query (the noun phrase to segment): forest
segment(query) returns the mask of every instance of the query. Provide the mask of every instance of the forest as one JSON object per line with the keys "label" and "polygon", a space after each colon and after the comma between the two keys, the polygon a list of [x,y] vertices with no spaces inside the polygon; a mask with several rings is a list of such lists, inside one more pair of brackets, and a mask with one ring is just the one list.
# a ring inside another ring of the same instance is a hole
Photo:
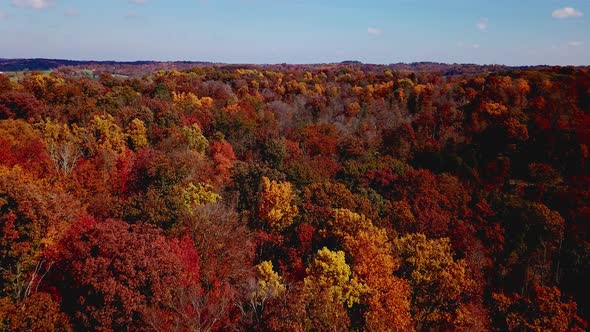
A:
{"label": "forest", "polygon": [[491,68],[471,66],[385,66],[350,62],[338,64],[253,66],[203,65],[181,69],[157,69],[138,76],[114,75],[105,70],[95,76],[81,75],[82,67],[72,66],[45,72],[32,71],[13,77],[0,73],[0,331],[586,331],[590,314],[590,78],[589,67]]}

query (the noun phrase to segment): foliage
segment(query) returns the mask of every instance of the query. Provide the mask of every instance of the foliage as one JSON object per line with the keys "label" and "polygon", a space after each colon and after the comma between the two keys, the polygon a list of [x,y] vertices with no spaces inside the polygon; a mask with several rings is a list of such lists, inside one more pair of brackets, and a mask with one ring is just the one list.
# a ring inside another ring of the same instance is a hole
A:
{"label": "foliage", "polygon": [[258,214],[262,221],[272,230],[279,232],[288,227],[293,223],[293,219],[298,215],[298,207],[292,204],[295,197],[292,191],[292,185],[288,182],[280,183],[273,181],[266,177],[262,177],[262,188],[261,197],[258,206]]}
{"label": "foliage", "polygon": [[277,272],[274,271],[272,262],[268,261],[264,261],[256,266],[258,277],[258,281],[256,289],[252,296],[253,302],[257,305],[263,305],[267,299],[276,298],[283,294],[286,290],[285,284],[282,284],[281,279]]}
{"label": "foliage", "polygon": [[399,260],[400,267],[397,274],[409,282],[411,288],[412,308],[412,316],[415,321],[417,330],[439,325],[455,325],[461,309],[461,304],[469,299],[470,294],[475,286],[474,280],[470,278],[465,261],[455,261],[452,256],[448,239],[429,240],[422,234],[409,234],[403,238],[395,239],[393,243],[393,252]]}
{"label": "foliage", "polygon": [[345,255],[343,251],[333,252],[325,247],[318,251],[313,261],[307,271],[308,276],[304,280],[305,286],[311,290],[318,291],[324,291],[334,298],[350,307],[355,303],[359,303],[360,295],[363,291],[363,285],[359,284],[354,278],[351,278],[351,270],[345,261]]}
{"label": "foliage", "polygon": [[121,221],[110,220],[104,221],[97,221],[92,218],[83,218],[75,223],[58,248],[49,253],[57,263],[48,276],[62,296],[62,307],[72,318],[72,323],[75,329],[119,330],[124,329],[143,329],[149,327],[150,313],[157,312],[165,313],[173,301],[176,291],[185,287],[193,280],[198,280],[199,274],[198,256],[193,252],[173,241],[166,239],[160,231],[147,225],[131,226]]}
{"label": "foliage", "polygon": [[582,331],[587,327],[587,323],[577,316],[577,307],[575,303],[570,300],[563,301],[561,292],[555,287],[543,287],[536,284],[532,289],[532,293],[530,297],[524,297],[517,294],[505,295],[497,292],[493,296],[498,313],[502,320],[501,324],[509,331],[525,330],[536,331]]}
{"label": "foliage", "polygon": [[590,197],[590,71],[583,67],[546,67],[512,68],[496,66],[420,64],[370,65],[347,61],[341,64],[295,65],[215,65],[176,63],[174,70],[161,70],[171,64],[93,64],[94,71],[74,66],[58,68],[49,73],[21,72],[10,77],[0,74],[0,330],[318,331],[583,330],[590,315]]}

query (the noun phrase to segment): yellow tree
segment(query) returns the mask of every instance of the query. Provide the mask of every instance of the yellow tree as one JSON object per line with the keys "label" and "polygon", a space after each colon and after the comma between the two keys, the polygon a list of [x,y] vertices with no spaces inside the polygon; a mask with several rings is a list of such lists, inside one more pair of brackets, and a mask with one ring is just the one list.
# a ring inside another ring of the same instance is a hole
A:
{"label": "yellow tree", "polygon": [[275,270],[271,261],[264,261],[256,266],[257,282],[255,288],[250,297],[250,304],[253,310],[255,317],[254,317],[258,322],[260,313],[264,312],[265,305],[268,300],[275,299],[286,293],[286,286],[283,284],[282,279]]}
{"label": "yellow tree", "polygon": [[33,92],[36,98],[46,100],[53,103],[62,103],[66,101],[66,83],[64,79],[53,74],[49,75],[45,74],[33,74],[22,81],[27,90]]}
{"label": "yellow tree", "polygon": [[221,200],[221,196],[215,192],[213,186],[205,183],[200,183],[195,184],[190,182],[187,187],[182,190],[183,204],[186,209],[191,213],[196,206],[202,205],[208,203],[214,203]]}
{"label": "yellow tree", "polygon": [[186,93],[180,92],[182,93],[173,92],[172,98],[173,100],[173,105],[176,111],[184,116],[195,116],[199,123],[203,126],[207,127],[213,119],[211,112],[214,102],[213,98],[207,97],[199,98],[194,94],[190,92]]}
{"label": "yellow tree", "polygon": [[147,130],[143,121],[139,119],[135,118],[131,122],[126,128],[126,132],[129,138],[131,147],[136,150],[140,148],[144,147],[148,145]]}
{"label": "yellow tree", "polygon": [[201,100],[194,94],[190,92],[186,93],[182,92],[178,93],[173,91],[172,96],[174,106],[181,111],[188,113],[194,108],[199,108],[203,106]]}
{"label": "yellow tree", "polygon": [[256,266],[256,271],[258,276],[258,280],[256,290],[252,295],[253,301],[257,304],[263,303],[266,299],[271,298],[277,297],[286,291],[286,286],[282,283],[282,279],[274,269],[273,265],[271,261],[264,261]]}
{"label": "yellow tree", "polygon": [[202,154],[205,152],[209,145],[209,141],[205,138],[199,125],[195,123],[191,126],[182,127],[182,131],[188,144],[188,149],[195,150]]}
{"label": "yellow tree", "polygon": [[354,304],[359,302],[361,294],[364,288],[357,280],[351,277],[352,272],[345,260],[345,253],[342,251],[333,252],[325,247],[318,251],[312,263],[307,270],[307,276],[304,280],[305,286],[310,289],[320,289],[327,292],[341,303],[346,303],[349,308]]}
{"label": "yellow tree", "polygon": [[270,302],[263,314],[264,330],[277,331],[350,331],[350,321],[347,310],[356,303],[359,303],[361,294],[365,292],[365,287],[352,277],[350,266],[345,262],[345,253],[341,251],[332,251],[324,247],[318,251],[314,259],[307,270],[307,275],[302,283],[297,283],[286,292],[284,298],[276,299]]}
{"label": "yellow tree", "polygon": [[270,229],[279,232],[290,226],[298,213],[298,207],[292,204],[295,198],[291,183],[287,182],[280,182],[272,181],[266,177],[262,177],[262,190],[258,207],[258,215],[262,221],[268,225]]}
{"label": "yellow tree", "polygon": [[342,240],[347,236],[354,236],[360,231],[370,229],[375,227],[370,219],[366,218],[364,215],[355,213],[347,209],[335,209],[332,214],[333,218],[329,221],[330,231],[331,234]]}
{"label": "yellow tree", "polygon": [[123,153],[126,148],[126,135],[120,127],[115,123],[115,119],[109,114],[99,116],[95,116],[87,127],[78,127],[74,125],[74,132],[79,138],[91,154],[95,154],[101,151],[113,151],[117,153]]}
{"label": "yellow tree", "polygon": [[318,251],[313,261],[307,269],[307,276],[304,280],[303,284],[301,301],[295,301],[295,306],[300,305],[300,315],[299,320],[304,331],[344,331],[348,330],[350,322],[346,308],[350,308],[356,303],[360,303],[360,297],[365,287],[352,277],[350,266],[345,262],[345,253],[341,251],[332,251],[324,247]]}
{"label": "yellow tree", "polygon": [[461,306],[471,295],[476,284],[467,271],[465,261],[461,260],[457,261],[453,260],[449,239],[445,238],[429,240],[425,235],[418,233],[409,235],[393,240],[393,251],[401,265],[397,274],[408,281],[411,287],[411,309],[417,330],[426,330],[431,327],[442,326],[458,327],[463,324],[461,320],[465,318]]}

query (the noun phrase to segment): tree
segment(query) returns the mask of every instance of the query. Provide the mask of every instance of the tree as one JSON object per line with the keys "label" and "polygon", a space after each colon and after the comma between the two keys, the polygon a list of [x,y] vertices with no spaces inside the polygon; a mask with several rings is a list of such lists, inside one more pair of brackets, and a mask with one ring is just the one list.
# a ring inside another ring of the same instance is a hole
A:
{"label": "tree", "polygon": [[[449,181],[449,177],[444,175],[438,176],[427,170],[415,170],[411,169],[406,171],[401,176],[396,177],[396,181],[391,181],[386,188],[391,188],[385,197],[407,202],[411,208],[411,211],[415,218],[415,222],[409,225],[412,228],[406,229],[400,229],[401,233],[408,232],[419,232],[431,237],[441,237],[448,236],[449,232],[449,228],[453,226],[453,221],[461,217],[462,211],[455,209],[465,205],[464,199],[469,197],[456,188],[461,187],[458,181]],[[456,193],[459,200],[452,200],[449,196]],[[443,188],[453,188],[452,192],[447,193]]]}
{"label": "tree", "polygon": [[393,272],[397,270],[398,266],[391,252],[391,244],[388,239],[385,230],[374,228],[359,231],[353,236],[346,235],[344,249],[352,255],[353,276],[367,287],[366,292],[366,303],[368,307],[364,313],[365,327],[370,331],[379,331],[400,330],[407,331],[412,329],[412,318],[410,314],[410,287],[406,281],[395,276]]}
{"label": "tree", "polygon": [[263,319],[260,330],[279,331],[290,331],[305,332],[309,331],[328,332],[341,332],[350,331],[350,320],[345,306],[328,292],[320,290],[311,290],[302,283],[297,283],[288,289],[284,296],[269,301],[263,313]]}
{"label": "tree", "polygon": [[193,124],[192,126],[184,127],[183,126],[182,131],[187,141],[189,149],[193,149],[203,154],[209,146],[209,142],[203,135],[201,129],[197,124]]}
{"label": "tree", "polygon": [[67,315],[60,311],[59,304],[54,300],[50,294],[42,292],[37,292],[26,298],[23,302],[18,304],[4,303],[0,299],[0,329],[4,331],[52,331],[67,332],[72,331]]}
{"label": "tree", "polygon": [[126,190],[123,196],[124,200],[120,211],[121,217],[132,223],[141,221],[155,224],[165,229],[169,229],[177,224],[182,214],[196,205],[209,200],[218,200],[214,189],[210,187],[212,168],[209,160],[203,155],[195,151],[183,149],[167,151],[151,149],[142,149],[137,154],[127,175]]}
{"label": "tree", "polygon": [[284,298],[275,299],[269,303],[265,312],[265,325],[274,331],[290,330],[295,331],[349,331],[350,320],[346,309],[359,302],[361,295],[364,291],[364,286],[351,277],[351,269],[345,261],[345,254],[341,251],[335,252],[325,248],[318,251],[313,261],[307,269],[307,275],[302,284],[295,285],[291,291],[286,293]]}
{"label": "tree", "polygon": [[44,141],[41,133],[28,123],[19,119],[17,120],[4,120],[0,121],[0,164],[10,167],[18,166],[41,177],[50,177],[54,174],[52,171],[52,161],[47,152],[47,147]]}
{"label": "tree", "polygon": [[252,295],[253,301],[256,305],[263,305],[267,298],[274,298],[280,296],[286,289],[279,275],[274,271],[272,262],[268,261],[264,261],[256,266],[258,277],[257,287],[255,291]]}
{"label": "tree", "polygon": [[262,177],[267,177],[271,180],[280,181],[285,181],[285,175],[277,170],[254,163],[247,163],[238,161],[232,169],[231,183],[230,190],[238,196],[238,209],[245,212],[249,210],[253,207],[257,207],[260,197],[260,193],[262,189]]}
{"label": "tree", "polygon": [[45,121],[38,124],[38,125],[43,133],[49,155],[56,169],[66,175],[71,174],[78,161],[82,156],[82,144],[81,139],[74,134],[68,125],[54,122],[50,120]]}
{"label": "tree", "polygon": [[33,73],[29,76],[26,76],[22,81],[22,83],[26,89],[34,94],[38,99],[46,101],[47,103],[56,104],[66,102],[66,83],[64,78],[60,77],[60,74],[55,72],[50,74]]}
{"label": "tree", "polygon": [[182,303],[190,303],[193,314],[186,317],[186,324],[202,330],[207,327],[211,327],[216,330],[228,330],[247,325],[250,321],[252,312],[250,308],[252,304],[252,294],[256,288],[256,277],[262,278],[273,285],[280,287],[271,280],[274,276],[268,269],[260,270],[253,265],[255,254],[255,240],[252,234],[241,221],[238,215],[232,208],[220,203],[209,203],[195,206],[190,214],[183,215],[174,231],[175,235],[180,238],[187,236],[191,239],[195,249],[198,253],[201,267],[200,292],[195,292],[190,290],[182,292],[177,307],[183,307]]}
{"label": "tree", "polygon": [[577,315],[577,304],[570,299],[563,300],[562,292],[556,287],[543,287],[538,285],[534,285],[530,296],[521,296],[517,294],[506,295],[501,293],[494,293],[492,297],[497,310],[497,317],[500,321],[498,326],[509,331],[518,331],[522,330],[533,331],[584,331],[587,326],[587,322]]}
{"label": "tree", "polygon": [[308,275],[304,280],[304,284],[310,289],[321,289],[327,292],[336,299],[350,307],[354,304],[359,302],[360,297],[363,287],[356,279],[351,278],[351,270],[345,261],[345,255],[343,251],[334,252],[324,247],[324,248],[318,251],[312,263],[307,270]]}
{"label": "tree", "polygon": [[254,315],[254,319],[257,323],[260,319],[260,315],[264,312],[266,303],[272,300],[283,296],[286,291],[286,287],[283,282],[282,278],[275,272],[271,261],[264,261],[256,266],[257,283],[251,295],[250,305],[251,305]]}
{"label": "tree", "polygon": [[291,225],[294,219],[298,214],[298,207],[292,204],[295,197],[290,182],[280,182],[272,181],[266,177],[262,177],[262,190],[258,206],[258,216],[270,230],[280,232]]}
{"label": "tree", "polygon": [[213,105],[214,100],[212,98],[208,97],[199,98],[194,94],[190,92],[186,93],[182,92],[178,93],[173,91],[172,96],[173,104],[178,113],[187,117],[194,117],[202,128],[208,128],[213,120],[213,117],[211,113],[211,108]]}
{"label": "tree", "polygon": [[203,183],[197,183],[196,185],[190,182],[188,186],[183,190],[184,205],[188,208],[186,209],[190,211],[196,206],[208,203],[214,203],[221,199],[221,196],[213,191],[214,188],[210,185]]}
{"label": "tree", "polygon": [[321,223],[328,220],[332,213],[332,209],[346,209],[358,212],[371,217],[377,217],[376,208],[367,198],[357,194],[353,194],[344,184],[332,182],[324,182],[322,183],[314,183],[305,187],[302,193],[302,201],[301,205],[304,212],[301,217],[311,223]]}
{"label": "tree", "polygon": [[27,92],[15,91],[10,91],[0,95],[0,120],[18,118],[27,120],[30,119],[35,119],[39,120],[42,116],[46,115],[47,111],[46,106],[34,96]]}
{"label": "tree", "polygon": [[506,280],[513,280],[509,284],[517,287],[506,290],[525,292],[529,284],[536,283],[543,286],[552,283],[556,278],[556,272],[555,267],[558,260],[564,233],[565,221],[559,212],[550,209],[542,203],[528,201],[520,197],[511,195],[500,195],[493,198],[492,205],[497,213],[493,220],[502,226],[506,240],[503,247],[504,251],[496,256],[498,260],[496,264],[498,268],[495,272],[499,284],[504,284]]}
{"label": "tree", "polygon": [[128,137],[130,142],[129,146],[135,150],[142,148],[148,145],[147,130],[143,121],[139,119],[135,118],[129,124],[126,129],[126,133]]}
{"label": "tree", "polygon": [[12,84],[9,77],[8,76],[4,74],[0,74],[0,93],[3,93],[12,90]]}
{"label": "tree", "polygon": [[327,223],[330,228],[328,233],[332,236],[335,236],[339,241],[344,242],[343,240],[348,236],[353,237],[361,231],[372,230],[375,228],[371,220],[360,214],[355,213],[347,209],[336,209],[332,211],[332,219]]}
{"label": "tree", "polygon": [[103,151],[111,151],[117,153],[123,153],[126,148],[126,136],[122,129],[117,124],[114,118],[109,114],[99,116],[94,116],[87,127],[75,128],[75,130],[84,144],[86,149],[91,156]]}
{"label": "tree", "polygon": [[408,281],[411,287],[411,310],[416,329],[423,331],[433,327],[461,327],[461,304],[469,301],[475,283],[470,276],[464,260],[455,261],[452,256],[450,241],[446,238],[431,240],[427,239],[425,235],[417,233],[393,240],[393,253],[399,262],[400,267],[396,274]]}
{"label": "tree", "polygon": [[329,222],[330,228],[330,233],[343,243],[343,247],[351,258],[353,277],[365,286],[362,302],[366,307],[363,312],[365,327],[371,331],[398,330],[412,330],[412,318],[410,314],[410,303],[409,298],[410,290],[407,282],[392,274],[399,269],[399,265],[392,253],[392,246],[389,240],[385,229],[381,229],[373,225],[372,221],[365,217],[345,209],[338,209],[333,211],[333,219]]}
{"label": "tree", "polygon": [[57,262],[48,277],[52,285],[56,288],[62,299],[62,308],[71,316],[74,329],[85,329],[108,330],[145,329],[150,325],[150,317],[159,311],[165,320],[175,312],[169,310],[177,291],[186,288],[200,278],[198,257],[193,248],[167,239],[160,231],[146,224],[130,225],[124,222],[115,220],[99,221],[87,217],[78,220],[56,248],[47,255]]}
{"label": "tree", "polygon": [[222,140],[224,141],[215,141],[211,143],[210,148],[210,155],[213,160],[215,164],[216,175],[214,178],[215,183],[222,184],[228,182],[231,174],[231,170],[236,159],[232,146],[228,141]]}
{"label": "tree", "polygon": [[301,129],[301,139],[307,153],[311,156],[321,155],[324,156],[331,156],[335,154],[337,145],[340,138],[338,130],[334,125],[324,124],[310,124]]}
{"label": "tree", "polygon": [[85,211],[76,200],[58,188],[52,188],[47,181],[35,179],[31,174],[24,171],[18,166],[11,168],[0,166],[0,297],[9,298],[12,303],[20,303],[36,291],[42,282],[45,274],[52,269],[54,262],[51,258],[45,256],[43,252],[56,244],[78,217],[85,215]]}

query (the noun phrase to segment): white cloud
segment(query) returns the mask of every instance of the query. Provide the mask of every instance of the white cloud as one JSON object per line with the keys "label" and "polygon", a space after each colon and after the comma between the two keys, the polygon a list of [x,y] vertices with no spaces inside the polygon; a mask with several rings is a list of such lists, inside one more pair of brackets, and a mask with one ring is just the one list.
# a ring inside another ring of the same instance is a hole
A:
{"label": "white cloud", "polygon": [[370,26],[367,30],[368,34],[376,36],[382,35],[383,34],[383,30],[379,28],[371,27]]}
{"label": "white cloud", "polygon": [[144,4],[148,1],[146,0],[127,0],[131,3],[136,4]]}
{"label": "white cloud", "polygon": [[44,9],[49,7],[55,1],[51,0],[12,0],[12,5],[16,7],[23,7],[35,9]]}
{"label": "white cloud", "polygon": [[486,18],[482,18],[477,22],[476,26],[479,30],[483,31],[487,31],[489,24],[489,20]]}
{"label": "white cloud", "polygon": [[578,47],[583,45],[583,42],[579,41],[569,41],[567,45],[571,47]]}
{"label": "white cloud", "polygon": [[478,44],[474,44],[470,46],[474,49],[479,49],[480,47],[480,45]]}
{"label": "white cloud", "polygon": [[579,17],[583,16],[583,12],[580,11],[571,7],[565,7],[556,10],[552,12],[552,17],[554,18],[561,19],[565,19],[570,18]]}

